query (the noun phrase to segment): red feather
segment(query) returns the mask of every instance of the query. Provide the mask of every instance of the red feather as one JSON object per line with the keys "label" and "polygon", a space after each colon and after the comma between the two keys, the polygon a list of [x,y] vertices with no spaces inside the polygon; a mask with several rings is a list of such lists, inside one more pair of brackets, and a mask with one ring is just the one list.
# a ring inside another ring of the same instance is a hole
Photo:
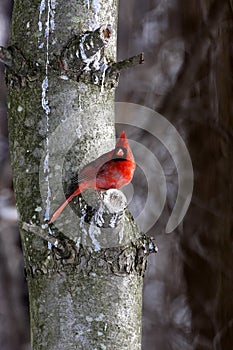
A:
{"label": "red feather", "polygon": [[65,201],[55,212],[49,220],[49,224],[54,222],[71,200],[82,192],[87,189],[104,190],[113,188],[116,189],[120,188],[130,183],[133,177],[136,166],[132,151],[129,145],[125,132],[123,130],[114,149],[109,152],[102,155],[100,157],[86,165],[80,172],[77,178],[78,180],[76,188],[68,195]]}

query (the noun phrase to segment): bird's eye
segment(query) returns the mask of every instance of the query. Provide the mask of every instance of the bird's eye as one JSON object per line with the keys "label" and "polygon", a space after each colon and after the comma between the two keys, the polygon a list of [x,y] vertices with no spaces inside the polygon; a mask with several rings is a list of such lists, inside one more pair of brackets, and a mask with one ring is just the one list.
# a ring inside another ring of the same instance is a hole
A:
{"label": "bird's eye", "polygon": [[119,148],[116,153],[116,156],[119,157],[123,157],[124,155],[124,150],[121,148]]}

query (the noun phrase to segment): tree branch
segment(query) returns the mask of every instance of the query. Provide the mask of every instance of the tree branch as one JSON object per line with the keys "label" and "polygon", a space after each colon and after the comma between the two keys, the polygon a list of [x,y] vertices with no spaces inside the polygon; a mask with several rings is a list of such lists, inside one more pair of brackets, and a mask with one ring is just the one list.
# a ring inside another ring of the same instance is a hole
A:
{"label": "tree branch", "polygon": [[108,68],[107,73],[109,75],[110,75],[115,72],[119,72],[123,69],[126,69],[139,64],[143,64],[144,62],[144,53],[140,53],[140,54],[133,56],[127,59],[123,60],[119,62],[114,63]]}
{"label": "tree branch", "polygon": [[40,227],[35,225],[29,224],[25,222],[23,222],[22,225],[22,229],[26,231],[27,232],[32,233],[47,241],[47,242],[56,247],[58,246],[59,242],[59,240],[50,233],[48,232],[51,232],[48,226],[49,225],[45,225],[45,228]]}

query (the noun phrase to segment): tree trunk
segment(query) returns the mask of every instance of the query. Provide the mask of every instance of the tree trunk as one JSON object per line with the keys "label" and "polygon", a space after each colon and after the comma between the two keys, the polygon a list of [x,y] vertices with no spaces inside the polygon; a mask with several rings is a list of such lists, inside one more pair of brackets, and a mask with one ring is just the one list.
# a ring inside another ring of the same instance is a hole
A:
{"label": "tree trunk", "polygon": [[[93,192],[89,193],[79,200],[77,206],[81,219],[68,207],[52,227],[48,227],[47,220],[64,198],[63,179],[67,188],[70,183],[70,177],[87,163],[114,147],[114,88],[116,75],[110,68],[110,63],[115,61],[116,48],[117,1],[88,1],[74,0],[64,1],[42,0],[24,1],[16,0],[14,5],[12,37],[12,46],[8,49],[10,63],[7,75],[10,141],[15,193],[19,213],[30,298],[32,348],[36,350],[43,349],[141,349],[141,319],[142,277],[148,250],[145,245],[149,243],[146,237],[139,235],[138,230],[129,214],[124,213],[124,201],[118,190],[107,195],[104,202],[108,207],[94,208],[92,200]],[[115,197],[122,200],[119,208]],[[98,203],[103,203],[94,196]]]}

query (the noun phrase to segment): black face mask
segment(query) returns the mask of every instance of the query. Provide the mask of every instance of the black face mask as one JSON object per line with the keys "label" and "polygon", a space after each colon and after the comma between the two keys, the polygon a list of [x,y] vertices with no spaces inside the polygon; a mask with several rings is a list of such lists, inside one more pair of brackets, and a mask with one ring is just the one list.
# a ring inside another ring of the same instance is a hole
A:
{"label": "black face mask", "polygon": [[115,148],[114,153],[112,159],[119,160],[117,159],[121,160],[125,160],[126,158],[127,153],[127,149],[123,147],[116,147],[116,150]]}

